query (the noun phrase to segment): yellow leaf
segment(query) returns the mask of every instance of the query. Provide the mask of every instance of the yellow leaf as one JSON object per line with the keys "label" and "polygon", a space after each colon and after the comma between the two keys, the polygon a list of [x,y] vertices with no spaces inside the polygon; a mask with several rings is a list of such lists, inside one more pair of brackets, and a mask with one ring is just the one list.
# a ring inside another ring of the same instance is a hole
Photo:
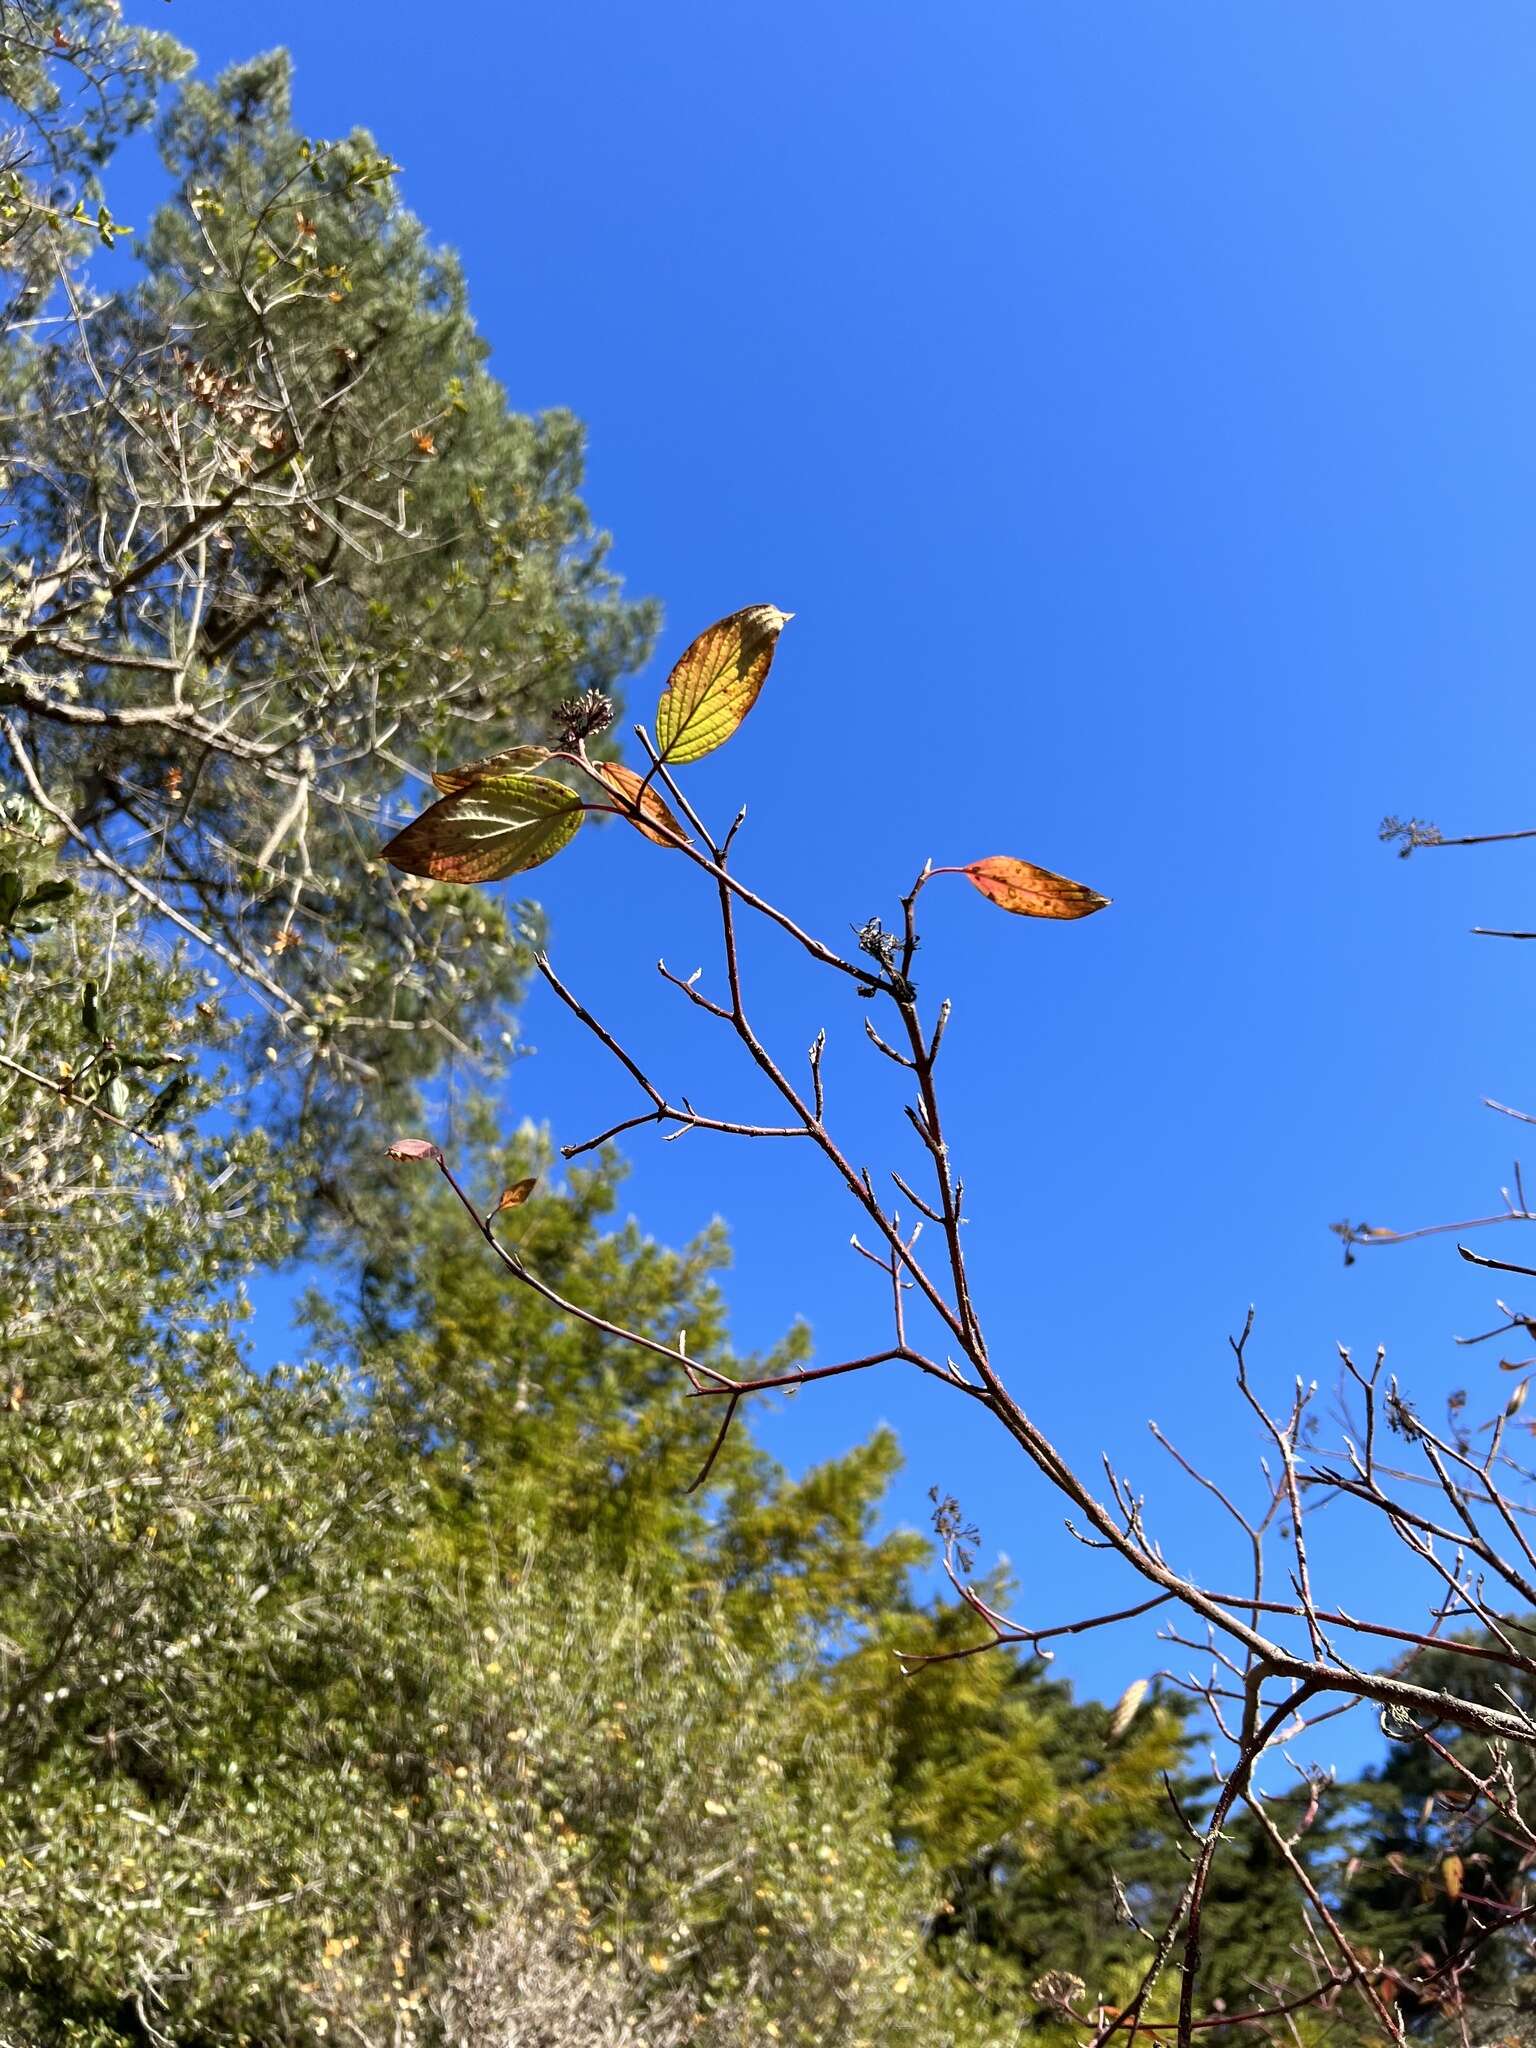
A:
{"label": "yellow leaf", "polygon": [[1052,919],[1078,919],[1107,907],[1110,900],[1084,885],[1024,861],[1003,855],[972,862],[962,869],[976,888],[998,906],[1015,914]]}
{"label": "yellow leaf", "polygon": [[579,829],[583,813],[582,800],[561,783],[533,776],[508,775],[485,778],[435,803],[382,849],[384,859],[405,872],[439,881],[476,884],[494,882],[538,866],[563,849]]}
{"label": "yellow leaf", "polygon": [[1462,1858],[1453,1852],[1443,1857],[1440,1868],[1445,1889],[1450,1898],[1454,1900],[1459,1898],[1463,1889],[1464,1867]]}
{"label": "yellow leaf", "polygon": [[592,764],[592,773],[615,798],[621,814],[650,841],[663,846],[674,846],[679,842],[690,844],[687,833],[653,786],[648,785],[636,771],[620,763],[600,762]]}
{"label": "yellow leaf", "polygon": [[792,615],[772,605],[755,605],[742,609],[706,629],[688,647],[673,668],[657,708],[656,740],[663,759],[681,764],[698,760],[730,739],[750,711],[767,676],[779,634]]}

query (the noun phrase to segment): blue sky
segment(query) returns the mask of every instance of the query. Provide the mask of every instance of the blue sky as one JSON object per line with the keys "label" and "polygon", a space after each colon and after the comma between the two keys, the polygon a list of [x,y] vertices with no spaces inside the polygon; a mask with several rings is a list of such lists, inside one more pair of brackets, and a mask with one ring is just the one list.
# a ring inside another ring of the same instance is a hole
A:
{"label": "blue sky", "polygon": [[[1441,1239],[1342,1262],[1326,1226],[1342,1215],[1405,1227],[1496,1205],[1521,1129],[1479,1107],[1483,1094],[1536,1109],[1527,1015],[1536,950],[1469,937],[1472,924],[1532,924],[1533,855],[1519,847],[1394,859],[1375,839],[1383,812],[1419,812],[1454,832],[1528,826],[1536,497],[1536,283],[1531,258],[1536,18],[1511,4],[1449,10],[1431,0],[1241,6],[949,3],[460,5],[437,17],[395,0],[178,1],[154,12],[214,67],[278,41],[295,52],[299,120],[319,135],[367,124],[403,166],[407,200],[463,259],[496,367],[519,409],[568,404],[590,424],[589,499],[631,588],[665,600],[663,654],[631,700],[646,715],[667,662],[706,621],[752,601],[797,613],[748,727],[690,783],[717,818],[750,801],[739,866],[830,938],[894,903],[920,864],[1009,851],[1079,876],[1116,900],[1081,927],[1007,920],[957,882],[931,891],[922,987],[955,998],[946,1083],[991,1348],[1033,1413],[1077,1457],[1127,1466],[1173,1556],[1198,1556],[1210,1525],[1145,1431],[1154,1414],[1185,1450],[1242,1487],[1262,1448],[1231,1387],[1225,1339],[1256,1303],[1255,1378],[1278,1399],[1296,1374],[1332,1381],[1336,1341],[1389,1354],[1428,1410],[1456,1383],[1492,1404],[1494,1349],[1457,1354],[1452,1334],[1489,1325],[1491,1288]],[[675,1240],[722,1214],[737,1243],[729,1293],[741,1341],[764,1344],[803,1314],[826,1361],[884,1340],[879,1279],[846,1249],[852,1219],[806,1155],[640,1138],[628,1198],[648,1229]],[[952,1491],[1022,1580],[1020,1612],[1043,1626],[1120,1594],[1001,1439],[925,1384],[858,1376],[803,1395],[763,1423],[765,1441],[797,1467],[891,1420],[909,1451],[895,1512],[921,1520],[931,1483]],[[715,974],[706,903],[614,831],[590,834],[542,878],[562,973],[679,1086],[720,1115],[758,1099],[724,1046],[654,980],[654,957]],[[752,963],[761,1028],[793,1055],[826,1023],[830,1102],[875,1166],[919,1164],[854,1002],[806,981],[771,943]],[[536,996],[507,1108],[578,1138],[639,1105],[619,1071]],[[1125,1630],[1064,1648],[1059,1668],[1106,1694],[1162,1660],[1149,1635]],[[1410,1616],[1414,1586],[1342,1533],[1321,1545],[1341,1600],[1376,1590]],[[1484,1250],[1523,1256],[1512,1228],[1482,1233]]]}

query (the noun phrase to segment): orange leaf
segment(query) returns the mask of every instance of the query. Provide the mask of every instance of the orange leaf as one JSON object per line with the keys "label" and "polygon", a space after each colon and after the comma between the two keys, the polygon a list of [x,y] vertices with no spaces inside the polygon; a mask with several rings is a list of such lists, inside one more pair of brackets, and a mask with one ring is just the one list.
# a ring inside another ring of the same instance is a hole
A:
{"label": "orange leaf", "polygon": [[490,776],[519,772],[537,767],[549,758],[550,749],[540,745],[522,745],[503,751],[456,769],[437,771],[431,777],[436,788],[444,794],[456,794]]}
{"label": "orange leaf", "polygon": [[516,1182],[505,1189],[491,1213],[493,1217],[507,1209],[516,1208],[525,1204],[537,1185],[537,1177],[527,1177]]}
{"label": "orange leaf", "polygon": [[1066,920],[1082,918],[1106,907],[1110,900],[1090,888],[1028,862],[1005,856],[994,856],[971,863],[961,870],[984,896],[1008,912],[1035,917]]}
{"label": "orange leaf", "polygon": [[752,605],[711,625],[690,644],[673,668],[656,710],[656,741],[663,758],[674,763],[691,763],[717,748],[735,733],[755,702],[768,673],[779,634],[792,615],[772,605]]}
{"label": "orange leaf", "polygon": [[674,847],[679,840],[689,845],[688,835],[653,785],[646,785],[643,777],[631,768],[617,762],[596,762],[591,764],[591,772],[616,798],[621,812],[635,828],[655,844]]}

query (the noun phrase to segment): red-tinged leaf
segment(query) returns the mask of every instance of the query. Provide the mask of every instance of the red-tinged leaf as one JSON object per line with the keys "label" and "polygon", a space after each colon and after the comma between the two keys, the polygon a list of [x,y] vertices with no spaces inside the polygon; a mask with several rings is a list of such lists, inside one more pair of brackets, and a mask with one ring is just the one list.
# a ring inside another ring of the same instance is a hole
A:
{"label": "red-tinged leaf", "polygon": [[1050,919],[1070,920],[1084,917],[1107,907],[1110,900],[1088,887],[1030,863],[1007,856],[994,856],[971,863],[961,870],[985,897],[1010,913]]}
{"label": "red-tinged leaf", "polygon": [[505,1188],[491,1213],[493,1217],[505,1210],[517,1208],[525,1204],[537,1186],[537,1177],[527,1177]]}
{"label": "red-tinged leaf", "polygon": [[506,775],[477,780],[469,788],[440,799],[382,849],[384,859],[403,871],[441,881],[476,884],[495,882],[536,867],[563,849],[579,829],[583,813],[582,799],[560,782],[533,776]]}
{"label": "red-tinged leaf", "polygon": [[434,772],[432,780],[437,789],[444,794],[456,794],[489,777],[513,774],[538,767],[549,758],[551,749],[540,745],[522,745],[506,750],[459,768]]}
{"label": "red-tinged leaf", "polygon": [[412,1161],[428,1159],[442,1165],[444,1156],[438,1146],[430,1140],[415,1138],[395,1140],[388,1148],[387,1157],[398,1160]]}
{"label": "red-tinged leaf", "polygon": [[633,769],[616,762],[592,763],[592,772],[614,797],[620,811],[635,828],[654,843],[665,846],[691,843],[681,824],[653,786],[646,785],[642,776]]}
{"label": "red-tinged leaf", "polygon": [[769,604],[746,607],[709,627],[690,644],[673,668],[657,707],[656,739],[662,758],[683,765],[703,757],[730,739],[750,711],[766,679],[780,632],[792,616]]}

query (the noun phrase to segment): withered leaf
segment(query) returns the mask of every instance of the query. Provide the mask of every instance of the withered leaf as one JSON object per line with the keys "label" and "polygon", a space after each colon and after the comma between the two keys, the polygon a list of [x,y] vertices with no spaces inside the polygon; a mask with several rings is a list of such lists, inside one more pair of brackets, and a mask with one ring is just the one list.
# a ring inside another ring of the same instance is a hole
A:
{"label": "withered leaf", "polygon": [[1079,919],[1107,907],[1110,900],[1090,888],[1035,865],[1009,856],[995,856],[972,862],[961,870],[984,896],[1010,913],[1042,918],[1066,920]]}
{"label": "withered leaf", "polygon": [[466,789],[440,799],[382,849],[383,857],[400,870],[440,881],[477,884],[497,881],[540,865],[567,846],[582,823],[582,799],[561,783],[533,776],[504,775],[477,780]]}
{"label": "withered leaf", "polygon": [[443,1163],[443,1155],[439,1147],[430,1140],[415,1138],[395,1140],[388,1148],[387,1156],[394,1159],[411,1161],[425,1159],[430,1159],[439,1164]]}
{"label": "withered leaf", "polygon": [[675,665],[657,706],[656,741],[663,759],[680,765],[692,762],[715,750],[735,733],[754,704],[769,670],[779,634],[792,615],[770,604],[746,607],[709,627],[692,642]]}
{"label": "withered leaf", "polygon": [[439,791],[445,794],[456,794],[487,778],[516,773],[536,768],[549,758],[551,749],[540,745],[531,744],[513,747],[458,768],[433,772],[432,781]]}
{"label": "withered leaf", "polygon": [[491,1213],[493,1217],[505,1210],[519,1207],[525,1204],[537,1186],[537,1176],[523,1178],[504,1189]]}
{"label": "withered leaf", "polygon": [[1111,1740],[1118,1740],[1126,1731],[1143,1703],[1149,1688],[1149,1680],[1139,1679],[1129,1685],[1117,1703],[1112,1714],[1108,1733]]}
{"label": "withered leaf", "polygon": [[652,785],[646,785],[643,777],[633,769],[618,762],[591,763],[593,773],[614,796],[621,812],[631,824],[649,840],[663,846],[675,846],[679,840],[686,844],[691,843],[681,824]]}

